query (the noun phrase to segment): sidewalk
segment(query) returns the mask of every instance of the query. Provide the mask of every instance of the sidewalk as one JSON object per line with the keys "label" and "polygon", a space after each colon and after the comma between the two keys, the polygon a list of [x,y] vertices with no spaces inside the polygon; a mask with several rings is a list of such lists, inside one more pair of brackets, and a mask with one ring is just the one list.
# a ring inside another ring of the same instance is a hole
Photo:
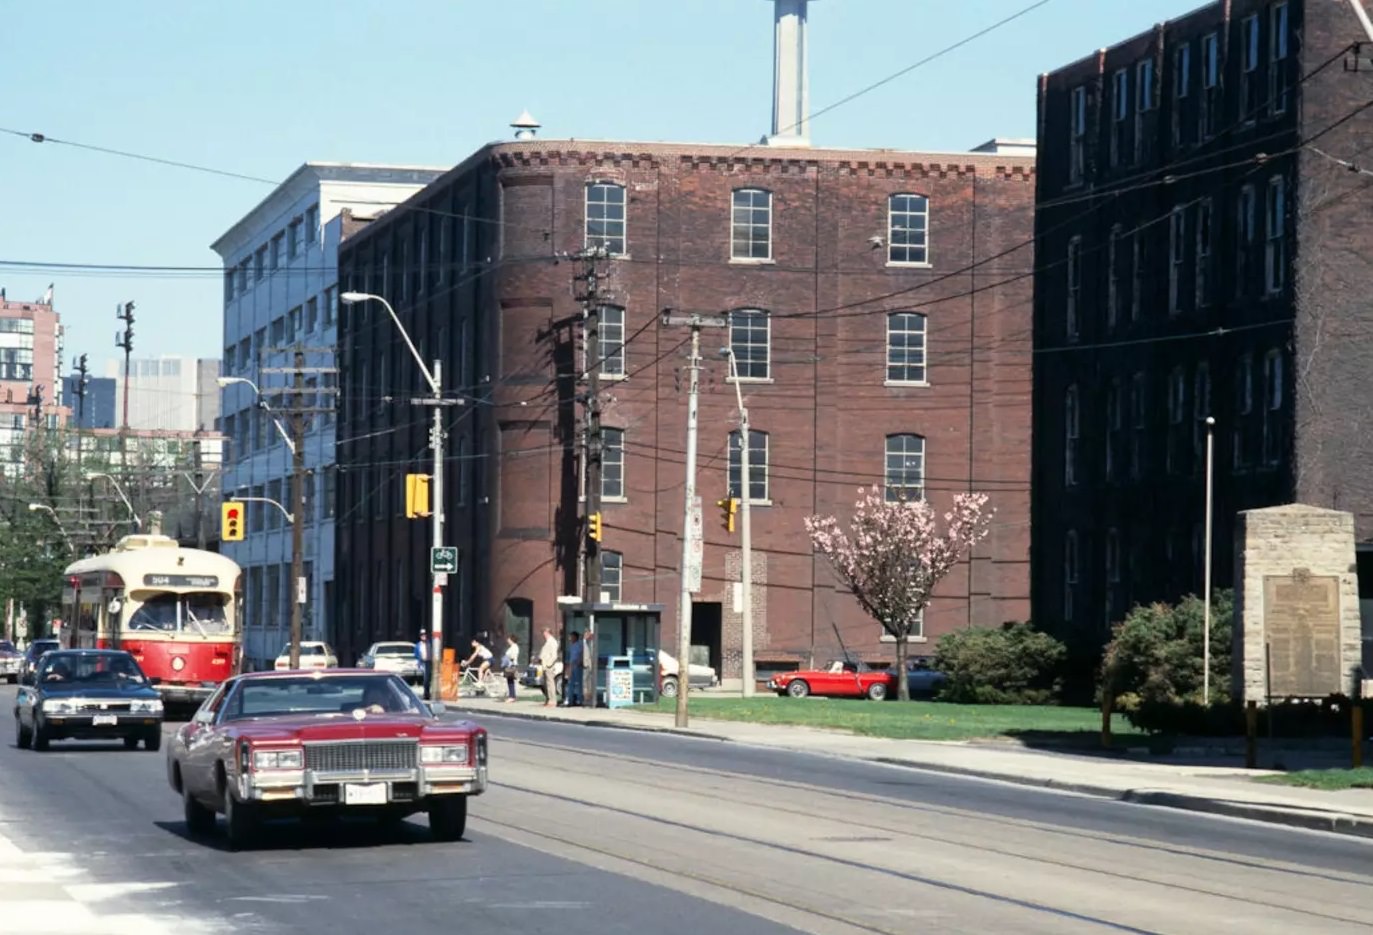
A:
{"label": "sidewalk", "polygon": [[1062,790],[1125,801],[1270,822],[1309,829],[1373,837],[1373,790],[1324,791],[1254,783],[1253,778],[1275,772],[1231,767],[1155,763],[1033,750],[1008,744],[901,740],[868,737],[812,728],[691,717],[689,728],[676,728],[670,714],[623,709],[545,708],[537,696],[526,696],[513,705],[477,697],[447,703],[447,711],[574,723],[586,726],[658,732],[895,765]]}

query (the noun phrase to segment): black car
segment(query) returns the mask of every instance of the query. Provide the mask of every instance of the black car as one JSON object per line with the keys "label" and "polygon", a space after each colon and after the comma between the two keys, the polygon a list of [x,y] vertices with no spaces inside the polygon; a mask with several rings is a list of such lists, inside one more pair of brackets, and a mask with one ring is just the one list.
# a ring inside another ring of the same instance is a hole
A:
{"label": "black car", "polygon": [[108,650],[55,650],[41,656],[35,673],[25,674],[15,704],[16,746],[40,751],[47,750],[51,741],[63,739],[122,739],[127,749],[134,749],[141,740],[148,752],[160,749],[164,704],[149,678],[145,676],[129,652]]}
{"label": "black car", "polygon": [[46,653],[61,649],[61,642],[56,639],[37,639],[29,643],[24,654],[24,661],[21,672],[21,681],[23,675],[35,673],[39,661]]}

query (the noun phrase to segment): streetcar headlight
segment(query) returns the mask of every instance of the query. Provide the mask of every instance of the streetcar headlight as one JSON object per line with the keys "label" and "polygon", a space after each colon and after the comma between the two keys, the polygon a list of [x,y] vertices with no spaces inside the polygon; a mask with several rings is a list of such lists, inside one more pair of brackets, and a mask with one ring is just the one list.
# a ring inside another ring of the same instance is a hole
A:
{"label": "streetcar headlight", "polygon": [[421,762],[428,765],[447,764],[465,765],[468,761],[468,749],[467,745],[453,746],[442,746],[434,745],[420,747],[420,756]]}
{"label": "streetcar headlight", "polygon": [[303,765],[303,752],[299,750],[282,750],[278,751],[262,750],[253,752],[253,765],[255,770],[276,769],[301,769]]}
{"label": "streetcar headlight", "polygon": [[161,699],[138,699],[131,702],[131,713],[142,714],[152,714],[161,715],[165,709]]}

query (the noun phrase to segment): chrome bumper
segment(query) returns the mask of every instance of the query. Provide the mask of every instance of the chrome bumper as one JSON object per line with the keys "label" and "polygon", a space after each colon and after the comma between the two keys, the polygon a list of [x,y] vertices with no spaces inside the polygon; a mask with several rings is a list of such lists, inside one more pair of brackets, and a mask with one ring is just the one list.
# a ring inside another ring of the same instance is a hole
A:
{"label": "chrome bumper", "polygon": [[349,784],[367,784],[386,783],[388,804],[414,803],[433,795],[479,795],[486,791],[488,784],[488,766],[441,766],[397,770],[320,771],[312,770],[269,770],[239,776],[239,794],[242,799],[265,803],[292,802],[309,805],[330,806],[343,805],[340,789]]}

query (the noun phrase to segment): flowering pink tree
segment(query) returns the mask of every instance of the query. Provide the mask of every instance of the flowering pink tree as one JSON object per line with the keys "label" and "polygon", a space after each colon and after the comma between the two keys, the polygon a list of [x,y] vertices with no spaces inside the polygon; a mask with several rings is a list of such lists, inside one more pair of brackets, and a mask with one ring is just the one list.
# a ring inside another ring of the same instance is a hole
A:
{"label": "flowering pink tree", "polygon": [[847,533],[836,517],[810,516],[804,521],[815,551],[825,556],[860,604],[895,639],[899,699],[909,699],[906,659],[909,638],[936,586],[978,541],[987,535],[992,514],[986,494],[956,494],[951,510],[943,514],[944,532],[938,532],[937,512],[927,501],[888,501],[877,485],[861,492]]}

